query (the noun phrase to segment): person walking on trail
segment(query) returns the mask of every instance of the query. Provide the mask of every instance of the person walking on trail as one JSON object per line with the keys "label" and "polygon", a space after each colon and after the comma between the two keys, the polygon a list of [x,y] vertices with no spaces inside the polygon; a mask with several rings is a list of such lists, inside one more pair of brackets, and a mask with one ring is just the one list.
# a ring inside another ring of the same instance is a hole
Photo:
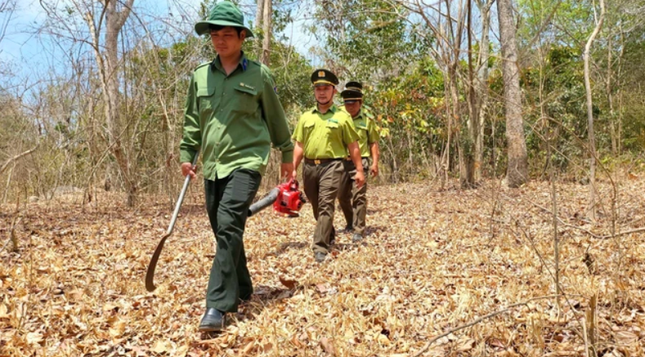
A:
{"label": "person walking on trail", "polygon": [[349,153],[356,166],[356,173],[354,177],[357,186],[361,187],[365,180],[358,142],[359,136],[354,127],[351,118],[348,113],[338,108],[333,102],[334,96],[337,92],[336,86],[339,82],[335,74],[325,69],[316,69],[311,76],[317,106],[304,112],[300,117],[293,135],[295,141],[294,158],[294,171],[292,176],[296,177],[296,171],[304,156],[303,179],[305,193],[312,206],[314,216],[317,222],[314,234],[314,242],[313,247],[314,257],[317,262],[322,263],[329,252],[333,235],[333,219],[336,199],[341,177],[344,170],[343,162]]}
{"label": "person walking on trail", "polygon": [[[354,126],[360,136],[358,142],[360,150],[362,165],[365,168],[370,167],[370,172],[374,178],[378,175],[379,146],[378,142],[379,136],[377,132],[375,123],[366,116],[362,110],[363,97],[362,86],[360,82],[352,81],[347,83],[341,94],[344,104],[344,108],[352,117]],[[365,230],[367,206],[367,183],[358,188],[353,178],[356,174],[356,166],[349,156],[344,162],[345,170],[342,175],[340,188],[338,194],[339,203],[347,223],[346,231],[353,231],[352,242],[358,242],[363,239]],[[370,166],[370,157],[372,162]]]}
{"label": "person walking on trail", "polygon": [[217,250],[213,260],[206,292],[206,311],[199,324],[199,331],[221,331],[226,325],[226,313],[237,311],[240,300],[250,300],[253,288],[244,249],[243,236],[249,207],[257,191],[268,161],[271,144],[282,152],[282,162],[281,171],[284,178],[291,178],[293,171],[293,145],[284,111],[275,91],[275,84],[267,67],[246,57],[241,48],[245,39],[254,36],[244,24],[243,14],[232,2],[224,1],[216,4],[205,20],[196,23],[195,30],[198,35],[209,34],[217,56],[212,62],[201,64],[193,73],[188,90],[183,130],[183,138],[180,145],[181,174],[195,176],[195,168],[192,164],[194,158],[200,151],[203,165],[206,207],[211,226],[217,241]]}

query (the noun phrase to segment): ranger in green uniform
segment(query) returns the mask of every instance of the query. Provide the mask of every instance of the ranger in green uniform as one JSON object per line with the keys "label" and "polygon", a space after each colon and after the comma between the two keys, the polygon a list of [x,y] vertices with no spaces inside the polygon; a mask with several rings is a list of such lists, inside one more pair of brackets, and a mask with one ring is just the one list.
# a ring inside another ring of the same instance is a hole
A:
{"label": "ranger in green uniform", "polygon": [[[379,147],[378,142],[379,137],[374,122],[368,118],[361,110],[363,101],[362,84],[354,81],[346,83],[346,89],[340,93],[344,103],[344,108],[352,117],[354,126],[360,136],[358,141],[361,155],[362,167],[369,167],[369,161],[371,156],[372,164],[369,171],[375,178],[378,174]],[[347,223],[347,231],[354,231],[352,241],[357,242],[363,239],[365,227],[367,206],[367,184],[357,187],[354,183],[354,177],[356,173],[356,168],[353,161],[349,157],[344,161],[345,167],[338,196],[339,202]]]}
{"label": "ranger in green uniform", "polygon": [[224,1],[216,4],[206,19],[197,23],[194,28],[198,35],[209,34],[218,57],[212,61],[199,66],[193,73],[188,90],[180,155],[182,174],[195,176],[195,168],[191,162],[200,150],[202,159],[207,213],[217,241],[217,250],[213,261],[206,293],[206,311],[199,325],[200,331],[219,331],[225,327],[225,313],[237,311],[239,301],[250,299],[253,289],[244,251],[243,237],[248,209],[257,191],[268,161],[271,144],[282,152],[282,175],[290,179],[293,171],[293,147],[288,126],[282,106],[275,92],[275,84],[268,68],[255,61],[248,60],[241,50],[244,39],[253,36],[252,32],[244,26],[244,16],[234,4]]}
{"label": "ranger in green uniform", "polygon": [[296,170],[304,157],[303,180],[305,193],[313,209],[314,216],[317,221],[314,237],[314,243],[313,247],[315,260],[322,263],[328,254],[332,238],[334,209],[335,201],[344,167],[343,163],[348,151],[356,166],[356,173],[354,180],[359,188],[365,181],[357,140],[359,136],[352,124],[351,117],[345,112],[336,107],[333,102],[333,98],[337,91],[335,87],[339,82],[336,76],[331,71],[320,69],[313,72],[311,79],[314,89],[314,93],[317,105],[301,115],[293,135],[295,141],[293,178],[296,176]]}

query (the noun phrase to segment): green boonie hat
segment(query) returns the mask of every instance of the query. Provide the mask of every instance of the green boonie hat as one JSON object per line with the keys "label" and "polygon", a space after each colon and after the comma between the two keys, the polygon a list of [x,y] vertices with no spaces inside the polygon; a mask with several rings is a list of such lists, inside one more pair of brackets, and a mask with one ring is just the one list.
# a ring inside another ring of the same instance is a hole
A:
{"label": "green boonie hat", "polygon": [[335,74],[328,70],[324,69],[316,69],[311,76],[311,81],[314,86],[321,84],[335,86],[339,84],[339,81]]}
{"label": "green boonie hat", "polygon": [[246,37],[252,37],[254,36],[250,29],[244,25],[244,16],[237,6],[228,1],[223,1],[214,5],[206,19],[200,21],[195,24],[195,30],[198,35],[202,35],[209,32],[209,26],[212,25],[227,27],[228,26],[241,28],[245,29]]}
{"label": "green boonie hat", "polygon": [[363,87],[361,83],[356,81],[351,81],[346,83],[345,88],[341,93],[341,97],[346,101],[353,101],[362,100],[363,96],[362,89]]}

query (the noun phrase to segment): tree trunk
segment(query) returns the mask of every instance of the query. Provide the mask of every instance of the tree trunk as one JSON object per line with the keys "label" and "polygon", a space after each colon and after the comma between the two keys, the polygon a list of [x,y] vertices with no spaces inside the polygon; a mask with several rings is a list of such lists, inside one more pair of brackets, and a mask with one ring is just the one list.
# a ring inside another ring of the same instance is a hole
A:
{"label": "tree trunk", "polygon": [[[262,23],[263,31],[262,52],[260,58],[260,62],[268,66],[269,65],[270,57],[271,29],[272,31],[272,0],[264,0],[263,13],[263,19]],[[259,0],[257,1],[263,1]]]}
{"label": "tree trunk", "polygon": [[590,184],[589,201],[589,208],[592,220],[595,220],[595,179],[596,157],[596,152],[594,126],[592,92],[590,77],[590,63],[591,47],[602,26],[605,12],[604,0],[600,0],[600,4],[601,12],[595,27],[586,44],[584,54],[584,78],[586,93],[589,143],[589,161],[590,167],[589,180]]}
{"label": "tree trunk", "polygon": [[477,1],[478,8],[479,8],[482,25],[482,31],[477,65],[478,67],[477,79],[475,85],[476,100],[474,109],[476,113],[475,115],[478,122],[477,126],[479,131],[475,138],[474,146],[475,150],[474,158],[475,162],[474,180],[477,182],[482,179],[483,154],[484,150],[484,136],[485,116],[488,100],[488,84],[489,70],[488,65],[490,53],[489,45],[490,15],[490,10],[494,0],[486,0],[485,2]]}
{"label": "tree trunk", "polygon": [[475,90],[474,69],[472,51],[472,0],[467,0],[467,39],[468,53],[467,57],[468,61],[468,75],[467,102],[469,115],[467,125],[468,132],[466,138],[462,139],[463,163],[465,171],[460,180],[462,188],[468,188],[475,187],[476,183],[475,177],[475,173],[478,169],[475,160],[476,152],[476,148],[475,144],[479,135],[479,120],[477,116],[479,113],[477,109],[477,94]]}
{"label": "tree trunk", "polygon": [[254,39],[254,49],[259,59],[262,55],[261,39],[258,35],[257,30],[261,29],[262,25],[264,10],[264,0],[257,0],[256,7],[256,13],[254,25],[255,29],[255,33],[256,37]]}
{"label": "tree trunk", "polygon": [[613,51],[611,36],[608,36],[607,51],[607,62],[606,85],[606,90],[609,109],[609,121],[610,127],[611,147],[612,155],[616,157],[617,151],[617,138],[616,134],[617,132],[614,117],[614,108],[612,90],[612,49]]}
{"label": "tree trunk", "polygon": [[505,184],[513,188],[518,187],[526,182],[528,178],[528,171],[527,152],[523,125],[521,101],[521,93],[519,79],[519,70],[517,57],[516,30],[512,12],[511,0],[498,0],[497,4],[500,33],[500,38],[502,54],[506,127],[508,162]]}
{"label": "tree trunk", "polygon": [[118,40],[119,34],[129,15],[134,0],[128,0],[118,12],[116,1],[106,1],[104,14],[106,22],[105,45],[105,55],[101,53],[99,26],[95,25],[93,14],[86,12],[85,19],[89,28],[100,76],[104,103],[107,134],[109,149],[115,158],[121,173],[124,179],[124,183],[127,194],[127,203],[129,207],[134,207],[136,200],[137,185],[131,172],[131,166],[126,152],[121,141],[122,127],[119,114],[119,94],[118,57]]}

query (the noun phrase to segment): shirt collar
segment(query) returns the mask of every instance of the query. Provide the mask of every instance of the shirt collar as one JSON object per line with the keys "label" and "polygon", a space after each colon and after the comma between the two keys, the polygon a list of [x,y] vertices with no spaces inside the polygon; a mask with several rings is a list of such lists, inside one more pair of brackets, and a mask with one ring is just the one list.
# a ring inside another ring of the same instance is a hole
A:
{"label": "shirt collar", "polygon": [[[328,110],[328,112],[331,112],[335,114],[338,108],[337,108],[335,104],[333,104]],[[314,106],[311,112],[314,113],[318,112],[319,113],[321,112],[318,109],[318,105]]]}
{"label": "shirt collar", "polygon": [[[238,66],[242,69],[243,73],[244,72],[246,71],[248,67],[249,61],[243,51],[242,52]],[[220,60],[219,55],[211,62],[211,70],[215,69],[219,70],[223,72],[224,71]]]}

